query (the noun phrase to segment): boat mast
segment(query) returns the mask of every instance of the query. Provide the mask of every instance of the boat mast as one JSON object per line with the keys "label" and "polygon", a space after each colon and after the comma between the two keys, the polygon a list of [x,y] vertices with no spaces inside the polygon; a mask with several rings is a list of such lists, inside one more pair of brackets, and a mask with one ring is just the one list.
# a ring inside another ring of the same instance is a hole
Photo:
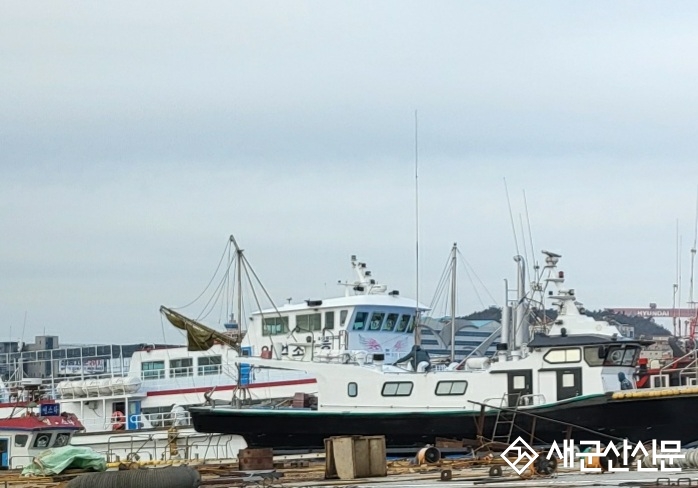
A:
{"label": "boat mast", "polygon": [[236,312],[240,330],[240,334],[242,331],[242,282],[243,251],[238,245],[232,233],[230,236],[230,241],[233,245],[235,247],[237,264],[236,269],[236,281],[237,295]]}
{"label": "boat mast", "polygon": [[697,192],[696,205],[696,212],[694,228],[694,240],[693,245],[690,251],[691,253],[691,272],[689,290],[689,308],[695,308],[696,303],[694,300],[694,267],[696,254],[696,250],[698,242],[698,194]]}
{"label": "boat mast", "polygon": [[[676,277],[675,282],[673,285],[673,328],[674,336],[679,337],[681,336],[681,322],[680,318],[678,318],[676,310],[677,304],[677,296],[679,288],[679,278],[680,280],[679,271],[679,257],[680,253],[679,244],[679,223],[677,218],[676,225]],[[679,305],[680,308],[680,302]]]}
{"label": "boat mast", "polygon": [[456,320],[456,283],[457,243],[454,243],[452,248],[451,267],[451,339],[451,362],[455,362],[455,340],[456,332],[455,334]]}
{"label": "boat mast", "polygon": [[525,268],[525,260],[523,256],[517,255],[513,258],[517,265],[517,301],[514,315],[515,319],[513,322],[514,326],[515,348],[522,348],[528,341],[528,329],[526,296],[525,285],[526,287]]}
{"label": "boat mast", "polygon": [[414,149],[415,164],[414,168],[415,184],[415,250],[416,272],[416,298],[414,322],[414,344],[421,345],[419,296],[419,209],[419,197],[418,174],[418,113],[415,109],[414,116],[414,140],[415,144]]}

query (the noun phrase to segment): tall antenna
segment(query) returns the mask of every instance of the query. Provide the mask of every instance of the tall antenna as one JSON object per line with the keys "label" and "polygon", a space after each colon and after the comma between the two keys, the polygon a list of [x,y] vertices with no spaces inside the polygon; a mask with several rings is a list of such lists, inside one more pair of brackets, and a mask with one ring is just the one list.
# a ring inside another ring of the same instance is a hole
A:
{"label": "tall antenna", "polygon": [[[678,277],[677,284],[678,282],[677,295],[677,300],[680,309],[682,292],[681,287],[682,276],[681,271],[682,261],[680,251],[678,257]],[[682,237],[680,234],[678,237],[678,246],[679,252],[682,248]],[[679,331],[681,334],[681,322],[679,319]]]}
{"label": "tall antenna", "polygon": [[696,207],[696,211],[694,229],[694,238],[693,245],[690,251],[691,253],[691,271],[689,291],[689,305],[691,308],[695,308],[696,303],[694,300],[694,268],[696,253],[696,249],[698,242],[698,190],[697,188]]}
{"label": "tall antenna", "polygon": [[419,317],[420,313],[419,308],[419,290],[420,286],[419,275],[419,197],[418,174],[418,158],[419,154],[418,137],[418,111],[415,109],[414,116],[414,125],[415,131],[414,135],[415,147],[415,225],[416,240],[415,242],[416,278],[416,301],[415,322],[414,330],[416,335],[415,340],[416,345],[420,343],[419,324]]}
{"label": "tall antenna", "polygon": [[503,181],[504,183],[507,202],[510,218],[512,228],[513,236],[515,243],[516,254],[519,255],[519,249],[514,220],[511,206],[506,178],[504,176]]}
{"label": "tall antenna", "polygon": [[679,245],[679,221],[677,218],[676,223],[676,277],[675,282],[673,285],[673,320],[674,336],[681,336],[680,326],[681,328],[681,323],[680,318],[677,317],[676,309],[677,303],[677,295],[679,288],[680,271],[679,270],[680,266],[679,257],[680,252]]}
{"label": "tall antenna", "polygon": [[456,330],[455,332],[456,324],[456,290],[457,282],[456,278],[457,262],[457,254],[458,250],[455,242],[452,249],[451,264],[451,296],[450,300],[451,304],[451,346],[450,350],[451,356],[451,362],[455,362],[455,346]]}
{"label": "tall antenna", "polygon": [[535,258],[535,251],[532,234],[531,227],[527,202],[526,193],[523,189],[523,197],[529,237],[531,254],[531,264],[535,272],[534,278],[537,283],[540,279],[539,272],[539,268],[538,263]]}

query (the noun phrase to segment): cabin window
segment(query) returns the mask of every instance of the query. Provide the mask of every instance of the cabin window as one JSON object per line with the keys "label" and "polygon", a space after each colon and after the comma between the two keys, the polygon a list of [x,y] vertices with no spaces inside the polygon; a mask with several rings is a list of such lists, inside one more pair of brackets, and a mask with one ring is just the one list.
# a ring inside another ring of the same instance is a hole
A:
{"label": "cabin window", "polygon": [[349,397],[356,397],[358,393],[358,387],[357,383],[353,382],[349,382],[347,388],[347,393]]}
{"label": "cabin window", "polygon": [[593,367],[598,366],[602,366],[604,361],[605,354],[605,350],[603,346],[589,346],[584,348],[584,357],[585,361],[588,365]]}
{"label": "cabin window", "polygon": [[415,321],[414,321],[412,316],[410,316],[410,319],[407,326],[406,331],[407,334],[413,333],[415,324]]}
{"label": "cabin window", "polygon": [[401,317],[397,327],[396,332],[405,332],[410,324],[412,316],[404,314]]}
{"label": "cabin window", "polygon": [[70,434],[66,433],[58,433],[55,439],[52,447],[60,447],[67,446],[70,440]]}
{"label": "cabin window", "polygon": [[202,376],[207,375],[216,375],[221,373],[221,356],[210,356],[206,357],[199,357],[197,361],[198,365],[198,375]]}
{"label": "cabin window", "polygon": [[311,332],[321,330],[321,313],[316,313],[314,314],[305,314],[296,316],[296,328],[301,331]]}
{"label": "cabin window", "polygon": [[385,316],[385,312],[374,312],[372,315],[370,322],[369,330],[374,331],[380,330]]}
{"label": "cabin window", "polygon": [[552,350],[545,354],[544,361],[551,364],[570,363],[576,363],[581,361],[581,350],[578,348],[570,348],[568,349],[556,349]]}
{"label": "cabin window", "polygon": [[327,311],[329,312],[325,312],[325,324],[324,328],[327,329],[334,329],[335,326],[334,311]]}
{"label": "cabin window", "polygon": [[439,381],[436,386],[435,393],[438,396],[449,396],[464,395],[466,391],[467,387],[467,381]]}
{"label": "cabin window", "polygon": [[35,448],[48,448],[50,444],[51,436],[51,434],[45,433],[41,433],[36,436],[33,446]]}
{"label": "cabin window", "polygon": [[174,359],[170,361],[170,377],[173,378],[193,376],[193,358],[182,358],[180,359]]}
{"label": "cabin window", "polygon": [[605,360],[603,363],[604,366],[626,366],[631,367],[635,365],[639,349],[635,347],[629,347],[625,348],[621,346],[610,346],[606,354]]}
{"label": "cabin window", "polygon": [[393,314],[388,314],[388,315],[384,324],[383,325],[382,330],[387,331],[393,331],[398,320],[399,314],[391,313]]}
{"label": "cabin window", "polygon": [[368,312],[357,312],[354,321],[353,326],[353,330],[363,330],[365,327],[368,316]]}
{"label": "cabin window", "polygon": [[570,388],[575,386],[575,375],[572,373],[563,373],[562,376],[561,381],[562,385],[560,385],[564,388]]}
{"label": "cabin window", "polygon": [[387,382],[383,384],[382,392],[382,396],[410,396],[413,388],[413,382]]}
{"label": "cabin window", "polygon": [[626,348],[622,362],[622,366],[634,366],[636,358],[639,352],[638,348]]}
{"label": "cabin window", "polygon": [[275,316],[273,317],[265,317],[263,320],[263,326],[262,331],[264,336],[287,334],[289,329],[288,324],[288,316]]}
{"label": "cabin window", "polygon": [[26,446],[28,439],[29,436],[25,434],[16,434],[14,438],[14,445],[17,447],[22,447]]}
{"label": "cabin window", "polygon": [[348,311],[346,310],[341,310],[340,313],[340,327],[342,327],[346,325],[347,315],[348,317]]}
{"label": "cabin window", "polygon": [[141,364],[141,376],[143,380],[161,379],[165,379],[165,365],[164,361],[148,361]]}

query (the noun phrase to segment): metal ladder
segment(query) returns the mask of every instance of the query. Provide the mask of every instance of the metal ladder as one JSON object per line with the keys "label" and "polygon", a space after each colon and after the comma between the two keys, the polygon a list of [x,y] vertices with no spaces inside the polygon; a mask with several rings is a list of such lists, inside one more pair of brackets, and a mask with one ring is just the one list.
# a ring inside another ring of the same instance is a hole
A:
{"label": "metal ladder", "polygon": [[[505,393],[502,398],[500,405],[502,408],[498,409],[491,438],[491,442],[499,442],[505,444],[510,444],[517,412],[520,400],[521,392],[514,393]],[[512,400],[515,400],[513,408],[509,406]]]}

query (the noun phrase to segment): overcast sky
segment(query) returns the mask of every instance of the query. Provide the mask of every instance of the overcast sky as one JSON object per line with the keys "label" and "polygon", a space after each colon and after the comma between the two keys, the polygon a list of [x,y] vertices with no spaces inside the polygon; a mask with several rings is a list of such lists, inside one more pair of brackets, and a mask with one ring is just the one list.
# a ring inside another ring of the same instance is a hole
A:
{"label": "overcast sky", "polygon": [[[377,279],[415,298],[415,109],[419,120],[420,301],[429,304],[454,241],[494,299],[477,283],[477,294],[461,267],[458,309],[463,314],[503,301],[502,279],[514,279],[514,242],[504,184],[508,186],[521,251],[520,219],[525,222],[524,190],[535,248],[559,251],[568,280],[587,307],[671,305],[676,272],[676,226],[682,239],[683,302],[688,295],[698,179],[698,5],[694,2],[542,2],[435,2],[381,1],[168,2],[3,2],[0,6],[0,319],[2,340],[57,333],[63,342],[178,342],[181,337],[159,318],[159,305],[182,306],[198,296],[211,278],[228,236],[234,233],[276,303],[341,294],[336,281],[352,278],[348,260],[353,253],[368,264]],[[183,312],[197,316],[204,305],[201,301]],[[207,324],[219,324],[219,312],[210,314]]]}

